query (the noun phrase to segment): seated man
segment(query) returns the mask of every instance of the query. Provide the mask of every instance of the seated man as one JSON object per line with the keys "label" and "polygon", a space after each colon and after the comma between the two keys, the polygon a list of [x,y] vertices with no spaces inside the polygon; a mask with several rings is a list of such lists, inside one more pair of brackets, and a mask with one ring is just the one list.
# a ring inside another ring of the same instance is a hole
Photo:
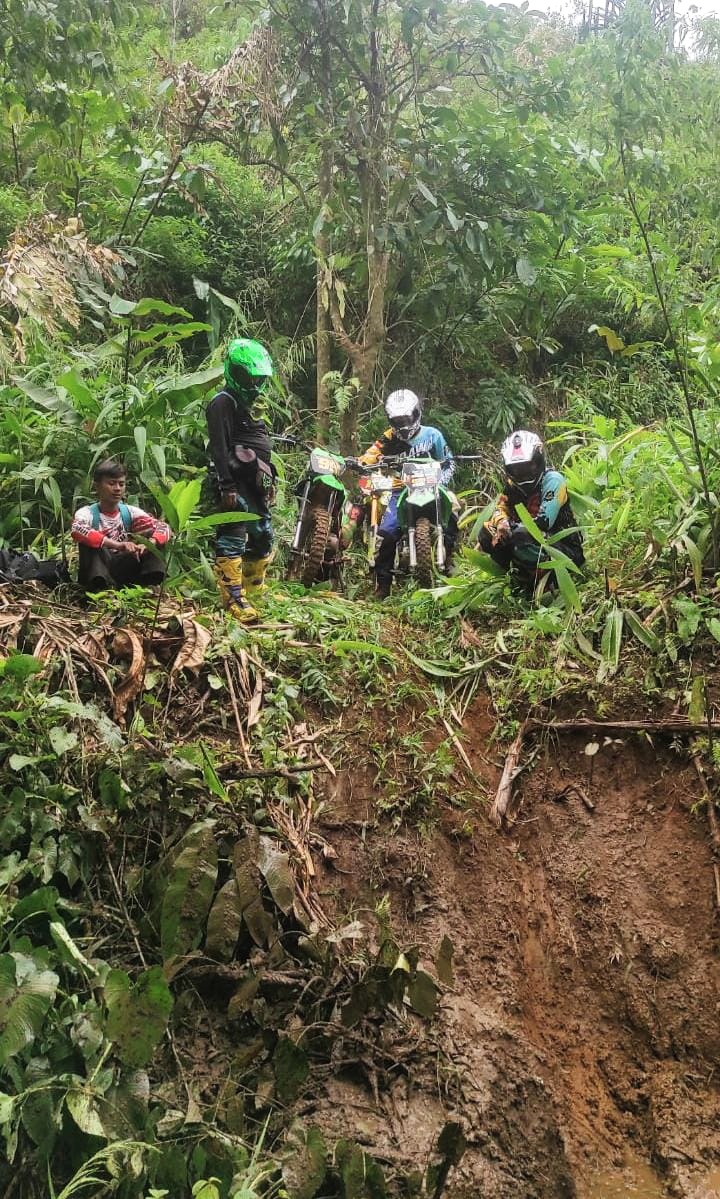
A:
{"label": "seated man", "polygon": [[[543,534],[555,534],[564,529],[571,530],[576,524],[568,496],[567,482],[560,472],[548,468],[542,441],[535,433],[521,430],[511,434],[502,445],[501,452],[507,492],[499,497],[496,510],[480,531],[479,546],[506,570],[513,564],[527,577],[535,578],[540,562],[549,560],[547,554],[520,522],[516,505],[523,504]],[[553,544],[579,567],[584,563],[582,534],[575,530]]]}
{"label": "seated man", "polygon": [[71,534],[80,547],[78,582],[86,591],[94,592],[137,584],[150,586],[162,583],[166,568],[160,557],[131,537],[138,535],[161,547],[170,540],[171,532],[167,524],[156,519],[141,509],[124,503],[126,473],[123,465],[108,459],[98,464],[93,473],[93,486],[98,502],[78,509],[74,516]]}
{"label": "seated man", "polygon": [[[399,455],[432,458],[444,464],[441,479],[443,486],[448,487],[455,468],[452,454],[442,433],[435,427],[422,425],[422,408],[418,396],[410,390],[404,389],[392,392],[385,401],[385,409],[390,427],[357,459],[360,465],[376,465],[383,457]],[[376,598],[383,600],[390,596],[397,543],[402,536],[396,507],[403,486],[398,478],[378,530],[380,541],[375,560]],[[448,563],[457,540],[457,516],[453,511],[444,532]]]}

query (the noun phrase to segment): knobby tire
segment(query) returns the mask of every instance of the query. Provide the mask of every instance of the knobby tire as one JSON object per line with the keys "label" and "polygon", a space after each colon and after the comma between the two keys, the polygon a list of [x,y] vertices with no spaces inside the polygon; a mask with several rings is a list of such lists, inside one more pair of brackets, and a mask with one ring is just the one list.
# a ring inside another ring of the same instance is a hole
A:
{"label": "knobby tire", "polygon": [[314,506],[309,513],[308,526],[308,532],[305,539],[305,557],[300,575],[300,580],[304,586],[310,587],[316,582],[320,574],[324,560],[330,529],[330,514],[327,509],[320,506]]}
{"label": "knobby tire", "polygon": [[417,521],[415,527],[415,545],[417,562],[415,569],[415,578],[418,584],[425,589],[433,586],[433,558],[432,529],[428,517],[420,517]]}

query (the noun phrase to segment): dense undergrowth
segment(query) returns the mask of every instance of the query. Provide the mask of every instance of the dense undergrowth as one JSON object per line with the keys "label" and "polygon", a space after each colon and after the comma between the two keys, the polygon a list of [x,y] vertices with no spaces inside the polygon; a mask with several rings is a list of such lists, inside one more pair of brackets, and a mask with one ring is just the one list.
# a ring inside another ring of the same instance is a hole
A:
{"label": "dense undergrowth", "polygon": [[[313,884],[312,854],[332,853],[313,825],[322,799],[314,779],[357,757],[357,738],[367,738],[367,763],[376,762],[388,808],[400,820],[411,795],[415,816],[429,820],[453,763],[447,754],[423,755],[423,724],[430,725],[419,685],[397,671],[393,651],[370,652],[383,637],[376,609],[352,611],[340,600],[281,595],[273,605],[274,625],[250,638],[234,629],[215,637],[173,605],[159,623],[114,618],[6,593],[1,616],[5,649],[0,686],[3,713],[2,922],[0,1058],[5,1082],[0,1109],[7,1158],[0,1174],[5,1189],[17,1178],[24,1195],[75,1194],[106,1185],[124,1195],[250,1195],[276,1193],[356,1196],[385,1194],[382,1170],[355,1143],[327,1143],[313,1124],[289,1123],[296,1101],[310,1098],[333,1062],[375,1078],[418,1048],[415,1021],[433,1017],[439,985],[450,980],[452,949],[440,944],[432,975],[418,965],[418,950],[397,945],[385,901],[373,912],[326,913]],[[418,715],[413,735],[376,730],[374,740],[350,705],[385,694],[389,677],[397,713],[413,701]],[[449,1126],[425,1183],[457,1153],[457,1132]]]}
{"label": "dense undergrowth", "polygon": [[[293,1199],[374,1199],[385,1194],[440,1196],[464,1143],[450,1120],[419,1173],[376,1162],[354,1141],[327,1141],[312,1121],[313,1098],[332,1071],[349,1070],[376,1093],[392,1072],[443,1059],[431,1023],[441,989],[452,981],[452,945],[433,946],[432,960],[396,940],[388,901],[362,913],[345,904],[341,879],[327,907],[315,889],[312,862],[332,855],[315,822],[335,773],[360,772],[376,795],[369,819],[427,834],[450,804],[466,839],[483,820],[484,795],[466,770],[464,721],[477,695],[492,697],[498,745],[526,716],[685,712],[700,724],[715,711],[720,553],[717,44],[712,22],[699,24],[692,54],[652,30],[648,13],[634,4],[603,37],[582,39],[571,25],[481,5],[323,4],[252,7],[187,2],[120,9],[83,0],[3,8],[0,149],[0,546],[74,557],[66,529],[98,459],[112,454],[127,465],[130,498],[164,513],[175,529],[163,599],[126,591],[81,608],[74,592],[0,592],[0,1128],[5,1144],[0,1183],[7,1198],[115,1194],[128,1199],[254,1199],[286,1193]],[[455,450],[480,454],[458,473],[465,541],[453,574],[430,592],[397,589],[389,605],[372,605],[362,555],[352,553],[342,595],[281,582],[303,454],[278,453],[277,554],[262,626],[248,635],[218,617],[202,483],[206,466],[204,404],[221,376],[223,345],[235,333],[261,337],[279,368],[265,412],[276,434],[369,441],[384,425],[379,401],[391,385],[415,386]],[[588,562],[579,574],[558,554],[532,601],[475,549],[478,523],[499,487],[494,445],[514,424],[542,428],[552,463],[565,471]],[[695,747],[718,755],[712,732]]]}

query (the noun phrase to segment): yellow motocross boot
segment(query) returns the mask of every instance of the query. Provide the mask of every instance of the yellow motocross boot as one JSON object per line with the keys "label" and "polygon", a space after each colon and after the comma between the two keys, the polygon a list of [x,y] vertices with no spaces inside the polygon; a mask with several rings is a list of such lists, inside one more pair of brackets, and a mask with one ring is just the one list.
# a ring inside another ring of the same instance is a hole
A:
{"label": "yellow motocross boot", "polygon": [[222,602],[227,611],[239,622],[247,625],[256,623],[258,619],[258,612],[247,599],[243,587],[243,562],[242,558],[218,556],[215,560],[215,573]]}
{"label": "yellow motocross boot", "polygon": [[270,560],[270,556],[257,559],[243,558],[242,577],[247,597],[250,601],[255,602],[262,597],[267,588],[265,579],[267,570]]}

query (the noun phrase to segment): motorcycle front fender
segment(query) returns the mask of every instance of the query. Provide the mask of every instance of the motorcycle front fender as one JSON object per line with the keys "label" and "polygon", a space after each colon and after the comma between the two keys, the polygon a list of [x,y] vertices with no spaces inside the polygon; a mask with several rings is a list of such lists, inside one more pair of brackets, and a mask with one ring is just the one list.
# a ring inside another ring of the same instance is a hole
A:
{"label": "motorcycle front fender", "polygon": [[343,498],[346,493],[346,489],[343,483],[336,476],[328,474],[314,476],[313,485],[321,484],[343,494]]}
{"label": "motorcycle front fender", "polygon": [[413,527],[418,517],[422,515],[428,515],[435,524],[436,496],[435,490],[429,489],[422,490],[414,490],[411,494],[406,490],[399,496],[397,508],[399,522],[403,528]]}

